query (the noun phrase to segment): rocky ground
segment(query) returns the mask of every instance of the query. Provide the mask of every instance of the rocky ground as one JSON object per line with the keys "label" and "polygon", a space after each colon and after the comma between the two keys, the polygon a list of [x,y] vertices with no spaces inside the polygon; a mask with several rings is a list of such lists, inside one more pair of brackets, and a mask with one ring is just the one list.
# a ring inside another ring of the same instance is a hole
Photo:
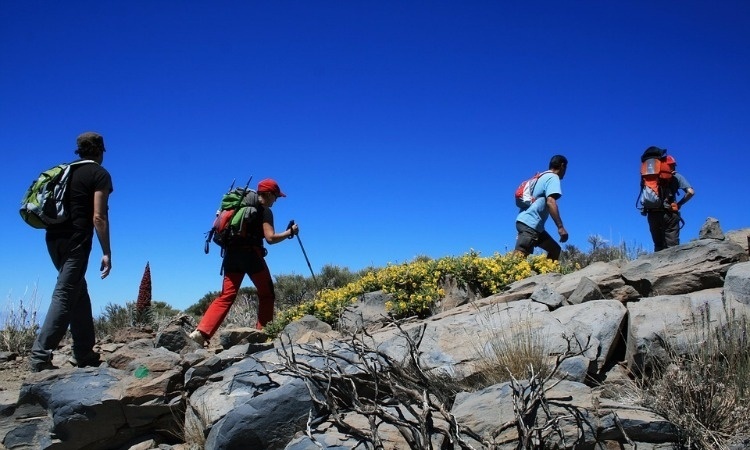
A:
{"label": "rocky ground", "polygon": [[18,392],[23,382],[29,373],[27,360],[24,358],[16,358],[13,360],[0,363],[0,393],[13,392]]}
{"label": "rocky ground", "polygon": [[10,354],[0,352],[0,405],[14,404],[17,399],[22,385],[30,373],[27,359]]}
{"label": "rocky ground", "polygon": [[[17,396],[24,382],[30,374],[28,358],[14,354],[0,352],[0,396],[4,398],[11,395]],[[56,352],[52,363],[58,367],[74,367],[66,360],[69,356],[64,353]]]}
{"label": "rocky ground", "polygon": [[[15,401],[23,384],[32,372],[29,369],[29,361],[27,356],[21,356],[17,354],[8,352],[0,352],[0,404],[6,404],[8,400]],[[70,343],[67,337],[63,342],[61,347],[53,353],[53,365],[60,368],[71,368],[75,367],[68,361],[71,355]],[[94,350],[100,350],[99,345]]]}

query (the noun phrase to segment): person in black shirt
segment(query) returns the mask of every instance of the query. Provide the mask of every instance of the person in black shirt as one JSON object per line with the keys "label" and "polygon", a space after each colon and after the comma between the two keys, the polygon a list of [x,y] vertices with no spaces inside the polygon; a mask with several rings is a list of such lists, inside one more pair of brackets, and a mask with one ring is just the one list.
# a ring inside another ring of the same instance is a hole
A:
{"label": "person in black shirt", "polygon": [[30,358],[30,369],[35,372],[55,368],[52,364],[52,355],[70,327],[73,342],[71,362],[79,367],[100,365],[100,355],[94,351],[95,335],[91,303],[85,278],[95,230],[102,252],[100,271],[101,279],[108,277],[112,267],[108,213],[108,199],[113,189],[111,176],[101,165],[105,149],[102,136],[91,131],[78,136],[76,153],[81,159],[91,161],[75,167],[70,176],[68,190],[68,202],[70,217],[66,222],[48,227],[46,231],[46,244],[53,263],[59,273],[45,320],[33,345]]}
{"label": "person in black shirt", "polygon": [[214,335],[227,315],[236,297],[244,276],[248,274],[257,290],[259,301],[256,329],[262,329],[273,317],[275,296],[272,278],[264,258],[266,253],[262,243],[275,244],[292,237],[300,231],[296,223],[281,233],[275,233],[273,215],[271,208],[278,198],[286,196],[280,189],[276,181],[264,178],[258,185],[257,191],[259,198],[258,213],[248,226],[245,239],[234,239],[227,247],[223,263],[224,276],[221,293],[208,307],[196,329],[190,333],[190,338],[202,345]]}

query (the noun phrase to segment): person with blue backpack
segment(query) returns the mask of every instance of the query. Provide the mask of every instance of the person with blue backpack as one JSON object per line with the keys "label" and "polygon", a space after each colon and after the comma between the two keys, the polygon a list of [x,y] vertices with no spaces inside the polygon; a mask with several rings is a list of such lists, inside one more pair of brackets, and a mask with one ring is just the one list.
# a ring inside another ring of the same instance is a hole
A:
{"label": "person with blue backpack", "polygon": [[202,346],[216,333],[229,312],[235,300],[244,276],[248,275],[256,288],[259,301],[256,329],[260,330],[273,319],[275,296],[273,281],[265,259],[267,252],[263,245],[264,241],[272,245],[294,237],[299,231],[298,225],[292,222],[287,229],[279,233],[275,231],[273,214],[271,208],[279,197],[286,197],[275,180],[269,178],[259,182],[257,189],[257,203],[252,205],[255,212],[247,221],[242,230],[225,245],[222,266],[223,280],[222,289],[217,298],[213,300],[203,315],[196,329],[188,335],[191,339]]}
{"label": "person with blue backpack", "polygon": [[567,169],[568,161],[564,155],[555,155],[550,159],[549,169],[522,183],[516,194],[517,204],[520,210],[516,218],[517,237],[515,247],[515,251],[525,256],[531,254],[536,247],[546,250],[548,259],[558,260],[561,252],[561,247],[544,228],[546,220],[551,216],[557,228],[561,243],[568,241],[568,233],[563,224],[557,202],[562,195],[561,185],[560,181],[564,178]]}
{"label": "person with blue backpack", "polygon": [[96,366],[100,365],[100,355],[94,351],[95,334],[91,303],[85,278],[95,231],[102,251],[100,274],[102,280],[108,276],[112,268],[108,211],[108,200],[113,188],[111,177],[108,171],[101,166],[105,149],[102,136],[91,131],[78,136],[76,153],[82,160],[74,162],[75,168],[71,171],[67,182],[66,203],[67,215],[64,221],[46,226],[46,246],[58,274],[45,320],[32,347],[30,358],[30,369],[35,372],[56,368],[52,363],[53,352],[58,346],[69,328],[73,339],[71,363],[79,367]]}

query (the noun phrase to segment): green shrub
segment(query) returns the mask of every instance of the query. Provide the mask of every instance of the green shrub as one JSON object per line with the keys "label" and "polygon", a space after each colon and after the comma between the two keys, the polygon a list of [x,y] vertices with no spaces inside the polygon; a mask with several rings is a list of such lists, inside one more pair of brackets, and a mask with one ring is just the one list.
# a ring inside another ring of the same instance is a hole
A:
{"label": "green shrub", "polygon": [[133,319],[134,303],[130,302],[124,306],[119,304],[109,303],[105,306],[103,313],[98,317],[94,321],[97,338],[102,339],[107,336],[114,334],[115,331],[131,327],[133,323]]}

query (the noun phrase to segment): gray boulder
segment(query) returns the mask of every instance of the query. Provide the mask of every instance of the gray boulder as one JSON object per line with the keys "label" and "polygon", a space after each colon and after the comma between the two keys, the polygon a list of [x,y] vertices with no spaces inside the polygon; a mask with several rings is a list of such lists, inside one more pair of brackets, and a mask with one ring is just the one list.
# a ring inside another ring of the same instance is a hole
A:
{"label": "gray boulder", "polygon": [[709,217],[706,221],[701,228],[699,232],[699,239],[711,239],[722,240],[726,238],[717,219]]}
{"label": "gray boulder", "polygon": [[259,396],[251,397],[245,402],[233,408],[212,427],[208,435],[205,446],[206,450],[284,449],[297,432],[304,429],[313,404],[304,381],[297,379],[293,379],[288,382]]}
{"label": "gray boulder", "polygon": [[597,285],[603,296],[602,298],[608,297],[613,290],[626,285],[621,275],[622,269],[626,263],[623,259],[609,262],[595,262],[587,266],[580,270],[564,275],[556,285],[554,285],[556,291],[567,298],[576,290],[581,283],[582,278],[586,278],[592,281]]}
{"label": "gray boulder", "polygon": [[307,315],[289,324],[280,332],[283,338],[293,343],[305,343],[312,342],[318,339],[326,340],[330,340],[333,335],[332,327],[328,324],[311,315]]}
{"label": "gray boulder", "polygon": [[174,419],[174,409],[180,407],[181,396],[169,391],[169,382],[164,382],[170,375],[150,376],[139,379],[125,372],[110,368],[87,368],[48,371],[30,375],[27,383],[23,385],[15,412],[8,420],[14,424],[14,429],[5,435],[3,443],[7,448],[20,449],[74,449],[91,448],[95,449],[116,448],[141,435],[161,431],[165,440],[178,429]]}
{"label": "gray boulder", "polygon": [[349,332],[357,332],[362,329],[378,328],[391,317],[390,316],[385,304],[392,299],[392,296],[382,291],[375,291],[377,292],[366,293],[360,296],[357,303],[347,308],[343,314],[340,321],[340,327]]}
{"label": "gray boulder", "polygon": [[548,273],[533,276],[511,283],[505,291],[494,295],[487,298],[484,304],[497,302],[497,298],[501,297],[507,302],[524,299],[528,299],[536,289],[546,285],[556,287],[564,275],[557,273]]}
{"label": "gray boulder", "polygon": [[620,302],[612,300],[595,300],[586,303],[564,307],[552,312],[552,316],[571,329],[576,336],[583,336],[590,337],[592,345],[596,345],[595,359],[597,372],[604,369],[608,362],[612,361],[613,354],[618,345],[622,343],[622,337],[627,317],[627,310]]}
{"label": "gray boulder", "polygon": [[724,288],[724,298],[729,301],[742,303],[750,306],[750,262],[734,264],[727,272]]}
{"label": "gray boulder", "polygon": [[582,277],[579,282],[575,290],[568,296],[567,301],[568,304],[574,305],[593,300],[597,300],[604,299],[604,296],[599,288],[598,284],[587,277]]}
{"label": "gray boulder", "polygon": [[[549,387],[545,394],[546,398],[550,400],[550,412],[560,418],[558,422],[569,445],[560,448],[572,448],[571,444],[575,443],[575,448],[593,448],[599,442],[606,440],[625,440],[614,418],[615,413],[628,437],[634,441],[656,443],[677,442],[677,429],[664,418],[640,408],[599,397],[590,387],[580,383],[569,381],[560,381]],[[510,383],[501,383],[470,393],[459,393],[451,411],[458,422],[480,436],[487,442],[513,441],[519,437],[515,425],[498,434],[499,424],[514,424],[516,418],[514,413],[513,392]],[[479,442],[468,440],[477,448],[481,447]],[[516,448],[514,443],[499,448]],[[570,411],[577,410],[578,421]],[[546,416],[540,412],[536,417],[541,418]],[[529,386],[523,382],[524,388]]]}
{"label": "gray boulder", "polygon": [[711,239],[703,239],[642,256],[628,263],[621,274],[626,283],[636,288],[644,298],[660,295],[677,295],[695,291],[723,286],[725,274],[731,265],[748,260],[748,256],[738,244],[728,240],[719,241]]}
{"label": "gray boulder", "polygon": [[725,301],[722,297],[722,290],[717,288],[679,295],[660,296],[645,298],[627,305],[629,319],[627,332],[626,361],[634,373],[648,373],[656,362],[665,362],[671,354],[688,354],[698,351],[696,343],[701,342],[706,334],[727,323],[728,318],[732,316],[738,317],[747,316],[750,308],[742,303]]}
{"label": "gray boulder", "polygon": [[551,309],[555,309],[563,305],[565,301],[565,297],[555,291],[553,287],[548,284],[544,284],[536,288],[533,292],[530,298],[531,300],[545,305]]}
{"label": "gray boulder", "polygon": [[742,247],[747,254],[749,252],[748,247],[750,243],[750,227],[745,229],[735,230],[727,232],[726,235],[726,239],[736,243]]}

